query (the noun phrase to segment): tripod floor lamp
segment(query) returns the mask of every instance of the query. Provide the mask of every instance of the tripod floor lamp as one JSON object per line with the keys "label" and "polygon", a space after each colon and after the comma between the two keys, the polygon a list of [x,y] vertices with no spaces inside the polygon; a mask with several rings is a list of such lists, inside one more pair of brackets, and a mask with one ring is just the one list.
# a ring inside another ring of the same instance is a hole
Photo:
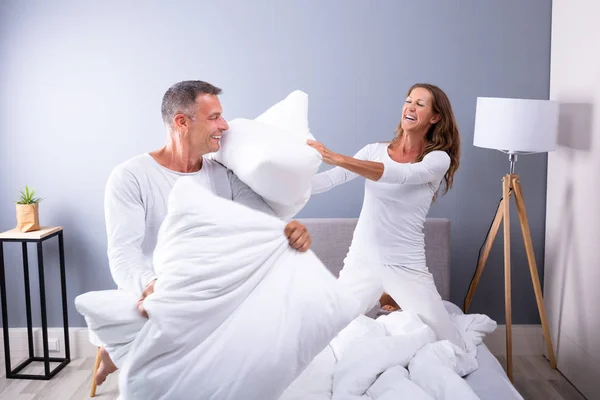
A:
{"label": "tripod floor lamp", "polygon": [[482,248],[474,276],[465,299],[463,311],[467,312],[482,274],[492,246],[501,224],[503,224],[506,328],[506,367],[509,380],[513,381],[512,366],[512,329],[511,304],[510,196],[514,196],[524,242],[531,277],[549,359],[552,368],[556,369],[556,364],[534,253],[522,189],[518,174],[513,173],[518,154],[548,152],[554,150],[558,128],[558,103],[554,101],[521,99],[479,97],[477,101],[474,135],[474,146],[502,151],[508,154],[509,162],[509,171],[502,179],[502,197],[490,230]]}

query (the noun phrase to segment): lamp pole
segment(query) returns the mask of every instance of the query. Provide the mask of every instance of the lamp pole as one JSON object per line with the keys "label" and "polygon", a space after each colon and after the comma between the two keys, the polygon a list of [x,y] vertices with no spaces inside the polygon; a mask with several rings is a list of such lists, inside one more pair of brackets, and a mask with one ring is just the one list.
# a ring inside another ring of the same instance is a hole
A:
{"label": "lamp pole", "polygon": [[511,152],[509,152],[510,171],[511,176],[513,173],[514,175],[514,170],[515,164],[517,160],[517,153]]}

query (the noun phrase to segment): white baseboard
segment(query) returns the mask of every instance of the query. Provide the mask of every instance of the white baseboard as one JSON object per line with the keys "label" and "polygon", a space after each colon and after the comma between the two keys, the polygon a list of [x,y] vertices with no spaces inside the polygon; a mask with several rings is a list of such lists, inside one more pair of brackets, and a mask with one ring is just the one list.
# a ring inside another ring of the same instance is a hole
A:
{"label": "white baseboard", "polygon": [[[543,355],[545,347],[543,337],[542,325],[512,325],[512,339],[513,355]],[[71,352],[71,359],[79,358],[94,357],[96,353],[96,347],[89,342],[87,328],[69,328],[69,337]],[[484,338],[484,343],[495,356],[506,356],[506,325],[498,325],[497,329],[491,334]],[[27,328],[9,328],[11,356],[26,356],[28,352],[27,341]],[[64,341],[62,328],[48,328],[48,337],[50,342],[58,342],[59,351],[50,351],[50,357],[59,357],[64,356]],[[43,354],[42,345],[42,335],[41,328],[34,328],[34,347],[36,356]],[[0,354],[3,354],[3,345],[0,345]],[[0,341],[4,340],[0,329]]]}
{"label": "white baseboard", "polygon": [[[513,356],[535,355],[543,355],[545,346],[543,332],[541,325],[516,325],[512,324],[512,352]],[[506,325],[498,325],[496,330],[484,338],[484,342],[489,349],[491,353],[497,356],[506,356]]]}
{"label": "white baseboard", "polygon": [[[96,347],[88,341],[88,328],[83,327],[79,328],[69,328],[70,353],[71,359],[91,357],[95,357],[96,351]],[[28,353],[28,343],[27,328],[9,328],[9,334],[11,358],[27,357]],[[51,345],[58,344],[58,352],[50,346],[49,357],[64,357],[64,351],[65,347],[64,340],[64,328],[48,328],[48,340]],[[42,337],[42,332],[41,327],[33,327],[34,354],[37,356],[43,356]],[[4,353],[3,331],[0,328],[0,354]]]}

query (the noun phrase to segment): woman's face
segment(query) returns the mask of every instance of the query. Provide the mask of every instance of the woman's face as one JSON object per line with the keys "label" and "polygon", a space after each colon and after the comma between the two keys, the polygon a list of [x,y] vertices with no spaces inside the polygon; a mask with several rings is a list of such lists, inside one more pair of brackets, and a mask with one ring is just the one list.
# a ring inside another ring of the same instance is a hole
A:
{"label": "woman's face", "polygon": [[426,88],[417,87],[412,90],[406,99],[402,111],[401,127],[406,132],[412,132],[426,134],[432,124],[436,123],[440,117],[433,111],[433,96]]}

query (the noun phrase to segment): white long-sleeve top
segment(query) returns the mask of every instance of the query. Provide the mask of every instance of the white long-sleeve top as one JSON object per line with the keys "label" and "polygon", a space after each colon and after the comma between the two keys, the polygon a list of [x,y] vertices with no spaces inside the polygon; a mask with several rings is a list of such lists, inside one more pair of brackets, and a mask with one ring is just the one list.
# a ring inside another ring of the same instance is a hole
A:
{"label": "white long-sleeve top", "polygon": [[[430,208],[433,197],[450,165],[450,158],[445,151],[433,151],[427,154],[421,162],[411,163],[399,163],[391,159],[387,150],[389,143],[374,143],[366,146],[356,153],[354,158],[383,163],[384,167],[383,176],[377,181],[366,179],[363,204],[348,255],[357,257],[368,262],[426,268],[424,236],[423,229],[425,220]],[[360,175],[339,167],[334,168],[316,175],[313,179],[312,194],[323,193]]]}
{"label": "white long-sleeve top", "polygon": [[[163,167],[148,153],[143,153],[117,166],[110,174],[105,191],[105,219],[107,234],[107,253],[112,277],[119,288],[130,291],[140,295],[148,283],[156,278],[152,265],[152,255],[156,245],[159,228],[167,214],[168,197],[177,179],[183,176],[194,176],[202,185],[220,196],[274,216],[274,213],[264,200],[240,180],[234,173],[215,161],[205,157],[200,171],[193,173],[179,173]],[[199,202],[198,207],[203,207]]]}

